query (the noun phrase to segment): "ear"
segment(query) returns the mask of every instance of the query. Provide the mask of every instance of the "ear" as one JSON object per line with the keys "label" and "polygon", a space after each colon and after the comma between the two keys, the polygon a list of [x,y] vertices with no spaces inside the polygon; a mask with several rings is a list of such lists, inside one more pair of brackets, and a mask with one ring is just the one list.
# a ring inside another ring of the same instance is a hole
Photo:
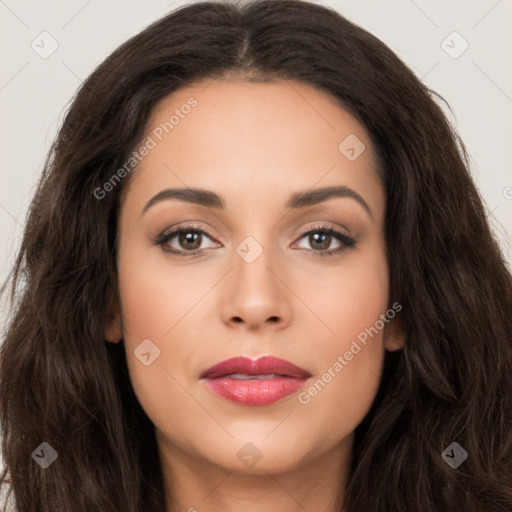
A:
{"label": "ear", "polygon": [[406,336],[405,335],[405,331],[402,323],[400,317],[396,316],[390,320],[386,326],[384,332],[384,345],[386,350],[393,352],[402,349],[404,345]]}
{"label": "ear", "polygon": [[120,310],[117,299],[112,299],[109,304],[106,321],[105,332],[105,339],[110,342],[117,343],[121,340],[123,336],[123,332],[121,320]]}

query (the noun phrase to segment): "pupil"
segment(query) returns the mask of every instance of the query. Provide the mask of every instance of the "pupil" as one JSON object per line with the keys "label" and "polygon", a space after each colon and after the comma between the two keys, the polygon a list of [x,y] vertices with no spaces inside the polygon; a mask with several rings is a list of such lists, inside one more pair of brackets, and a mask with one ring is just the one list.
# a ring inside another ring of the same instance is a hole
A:
{"label": "pupil", "polygon": [[[181,233],[179,238],[180,244],[184,244],[186,248],[192,249],[196,249],[200,247],[200,233],[196,232],[188,231],[190,232],[183,232]],[[197,237],[195,241],[195,243],[193,239],[195,237]],[[187,244],[191,244],[188,246],[187,248]]]}
{"label": "pupil", "polygon": [[323,241],[320,241],[320,245],[319,249],[326,249],[329,247],[330,243],[330,239],[331,235],[314,233],[314,234],[310,235],[310,244],[311,244],[313,248],[315,243],[318,243],[318,239],[322,239],[323,237]]}

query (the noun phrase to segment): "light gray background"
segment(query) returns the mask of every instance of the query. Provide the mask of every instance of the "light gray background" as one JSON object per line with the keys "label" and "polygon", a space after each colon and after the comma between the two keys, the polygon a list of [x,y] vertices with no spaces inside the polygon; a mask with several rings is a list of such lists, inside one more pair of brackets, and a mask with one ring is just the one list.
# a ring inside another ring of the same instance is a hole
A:
{"label": "light gray background", "polygon": [[[11,265],[21,234],[26,212],[47,152],[63,117],[63,113],[78,86],[99,63],[121,43],[159,17],[187,2],[116,0],[0,0],[0,35],[1,39],[0,102],[2,119],[0,137],[2,161],[0,179],[0,280],[4,280]],[[395,0],[381,1],[359,0],[332,0],[317,3],[331,6],[384,41],[402,58],[427,85],[443,95],[453,108],[455,116],[449,115],[465,142],[473,161],[472,172],[489,210],[493,227],[498,235],[508,262],[512,263],[512,174],[511,170],[512,116],[512,0]],[[31,44],[45,45],[39,34],[46,30],[60,45],[50,57],[43,59],[32,49]],[[468,49],[455,60],[440,46],[444,40],[456,52],[464,41],[446,37],[456,30],[469,45]],[[5,305],[0,310],[0,334],[5,328]]]}

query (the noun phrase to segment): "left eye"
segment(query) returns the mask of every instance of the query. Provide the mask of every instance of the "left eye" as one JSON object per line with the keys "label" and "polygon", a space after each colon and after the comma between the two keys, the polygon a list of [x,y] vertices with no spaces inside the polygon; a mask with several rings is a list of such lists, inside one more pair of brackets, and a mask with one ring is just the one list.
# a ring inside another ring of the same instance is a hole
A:
{"label": "left eye", "polygon": [[[343,245],[340,240],[338,236],[326,231],[318,230],[314,230],[316,231],[311,231],[301,236],[300,239],[305,239],[309,244],[311,249],[323,251],[330,249],[334,249],[331,246],[332,242],[338,240],[338,247]],[[298,248],[304,248],[303,246]]]}
{"label": "left eye", "polygon": [[[339,255],[351,247],[355,246],[356,241],[335,228],[328,226],[317,226],[302,235],[299,240],[307,236],[307,241],[312,248],[307,251],[314,257],[326,257]],[[333,238],[339,242],[338,246],[334,248],[331,248],[331,243]]]}

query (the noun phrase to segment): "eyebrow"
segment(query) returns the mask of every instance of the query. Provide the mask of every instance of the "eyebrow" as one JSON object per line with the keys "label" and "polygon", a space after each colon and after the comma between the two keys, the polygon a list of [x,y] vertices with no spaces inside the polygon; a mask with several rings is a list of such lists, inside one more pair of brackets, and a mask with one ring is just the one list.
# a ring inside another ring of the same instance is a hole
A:
{"label": "eyebrow", "polygon": [[[352,189],[346,186],[331,186],[293,193],[288,200],[286,204],[286,209],[300,209],[318,204],[332,198],[351,198],[358,202],[373,220],[373,214],[367,202],[356,192]],[[208,208],[218,209],[225,209],[225,203],[222,197],[211,191],[197,188],[177,188],[175,189],[166,189],[159,192],[147,202],[142,211],[141,216],[152,206],[164,200],[179,200]]]}

